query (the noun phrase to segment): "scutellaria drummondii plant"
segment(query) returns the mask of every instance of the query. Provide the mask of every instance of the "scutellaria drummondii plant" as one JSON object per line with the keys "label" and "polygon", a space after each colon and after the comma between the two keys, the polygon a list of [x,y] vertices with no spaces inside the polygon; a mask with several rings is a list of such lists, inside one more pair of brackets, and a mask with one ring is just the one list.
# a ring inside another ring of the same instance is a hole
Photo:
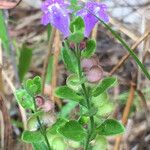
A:
{"label": "scutellaria drummondii plant", "polygon": [[109,18],[107,14],[107,6],[104,4],[96,2],[92,2],[82,3],[75,0],[70,1],[58,0],[46,0],[41,7],[43,14],[41,21],[44,26],[50,24],[55,28],[59,30],[63,35],[61,54],[64,63],[67,69],[70,73],[66,80],[66,85],[61,86],[56,88],[55,95],[60,98],[77,103],[80,111],[76,115],[76,119],[62,118],[54,113],[54,105],[44,98],[41,94],[41,78],[37,76],[37,77],[28,80],[23,83],[23,88],[16,91],[15,95],[19,104],[26,109],[30,110],[29,113],[28,125],[27,130],[22,133],[22,140],[33,145],[35,150],[58,150],[77,149],[82,148],[86,150],[95,150],[99,149],[100,142],[103,142],[106,150],[106,136],[110,136],[123,133],[124,129],[123,125],[118,121],[109,117],[113,109],[113,104],[109,99],[108,90],[116,84],[118,78],[104,76],[104,72],[95,54],[96,48],[96,41],[90,38],[90,34],[94,27],[98,21],[97,17],[107,24],[109,22]]}

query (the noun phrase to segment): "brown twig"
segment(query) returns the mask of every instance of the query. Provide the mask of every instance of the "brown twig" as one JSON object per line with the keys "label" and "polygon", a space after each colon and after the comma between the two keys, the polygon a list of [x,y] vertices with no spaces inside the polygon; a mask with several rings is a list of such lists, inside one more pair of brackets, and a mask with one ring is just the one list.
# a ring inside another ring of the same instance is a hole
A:
{"label": "brown twig", "polygon": [[44,92],[45,83],[46,79],[47,71],[49,60],[50,57],[52,53],[52,49],[54,40],[54,36],[55,36],[56,29],[52,28],[51,35],[48,46],[48,51],[46,55],[46,59],[45,59],[43,68],[42,79],[42,95]]}
{"label": "brown twig", "polygon": [[62,103],[61,105],[61,101],[54,96],[54,91],[56,87],[57,83],[57,79],[58,73],[57,75],[58,67],[58,62],[60,51],[60,37],[59,32],[57,29],[55,38],[54,43],[54,48],[55,46],[54,51],[53,60],[53,64],[54,68],[53,66],[52,76],[51,85],[51,89],[50,96],[53,101],[56,102],[59,107],[61,107]]}
{"label": "brown twig", "polygon": [[0,9],[11,9],[16,7],[23,1],[21,0],[17,1],[19,2],[10,2],[4,1],[0,1]]}
{"label": "brown twig", "polygon": [[[110,75],[113,75],[124,63],[129,57],[131,55],[128,53],[122,57],[120,61],[119,59],[119,62],[115,65],[117,66],[114,66],[110,72]],[[140,39],[139,39],[134,43],[136,44],[133,44],[131,48],[133,51],[137,48],[139,44],[149,36],[150,32],[150,30],[146,32],[145,33]]]}
{"label": "brown twig", "polygon": [[[123,112],[122,122],[124,126],[125,125],[126,125],[128,118],[131,107],[133,103],[135,93],[136,87],[135,83],[131,82],[129,96],[127,100],[125,108]],[[116,138],[114,150],[119,150],[119,148],[122,138],[122,136],[119,136]]]}
{"label": "brown twig", "polygon": [[6,106],[4,102],[4,96],[3,98],[2,94],[0,94],[0,109],[2,113],[3,117],[3,121],[4,135],[4,143],[3,148],[4,150],[8,150],[12,149],[13,150],[12,141],[12,128],[10,119],[10,115],[9,114]]}

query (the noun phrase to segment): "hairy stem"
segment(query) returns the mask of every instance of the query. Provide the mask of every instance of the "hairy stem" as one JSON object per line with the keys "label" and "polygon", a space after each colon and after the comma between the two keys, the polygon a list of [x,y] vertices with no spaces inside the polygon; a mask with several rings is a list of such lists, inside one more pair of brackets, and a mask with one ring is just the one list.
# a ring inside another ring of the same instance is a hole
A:
{"label": "hairy stem", "polygon": [[[90,122],[88,126],[87,135],[86,141],[85,144],[85,150],[88,150],[91,137],[94,127],[94,117],[92,116],[88,117],[90,118]],[[90,112],[91,109],[91,104],[90,97],[87,91],[87,89],[84,83],[81,84],[82,89],[86,102],[87,107]],[[78,54],[76,54],[78,62],[78,73],[80,81],[82,79],[82,75],[81,62],[81,52],[76,45],[76,53]]]}

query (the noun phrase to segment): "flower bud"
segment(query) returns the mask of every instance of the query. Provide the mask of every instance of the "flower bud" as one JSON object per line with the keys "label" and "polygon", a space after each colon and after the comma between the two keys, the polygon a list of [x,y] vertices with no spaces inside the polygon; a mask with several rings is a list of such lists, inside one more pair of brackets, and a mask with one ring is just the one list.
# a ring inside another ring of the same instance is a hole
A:
{"label": "flower bud", "polygon": [[82,50],[84,50],[86,47],[86,41],[81,41],[79,45],[79,49]]}
{"label": "flower bud", "polygon": [[71,42],[69,44],[70,49],[75,50],[75,43]]}
{"label": "flower bud", "polygon": [[37,96],[35,97],[36,105],[39,107],[41,107],[44,103],[45,100],[44,99],[42,96]]}
{"label": "flower bud", "polygon": [[103,75],[103,69],[99,66],[95,66],[93,67],[89,70],[90,71],[85,72],[87,79],[90,83],[97,83],[102,79]]}

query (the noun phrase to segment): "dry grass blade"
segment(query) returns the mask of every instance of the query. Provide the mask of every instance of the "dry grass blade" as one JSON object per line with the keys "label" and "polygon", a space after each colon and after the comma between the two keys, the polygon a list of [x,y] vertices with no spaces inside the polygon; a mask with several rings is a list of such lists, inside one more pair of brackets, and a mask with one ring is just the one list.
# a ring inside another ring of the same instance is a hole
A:
{"label": "dry grass blade", "polygon": [[[129,57],[131,55],[128,53],[122,57],[120,61],[119,59],[119,62],[115,65],[117,66],[114,66],[110,72],[110,75],[113,75],[124,63]],[[131,48],[133,51],[139,46],[141,42],[145,40],[149,35],[150,34],[150,30],[148,31],[139,39],[134,43],[136,44],[133,44],[133,46]]]}
{"label": "dry grass blade", "polygon": [[59,32],[57,29],[56,34],[54,41],[54,48],[55,46],[54,50],[53,67],[54,65],[52,73],[52,81],[51,85],[52,85],[50,96],[52,100],[57,103],[60,108],[61,106],[61,101],[54,96],[54,91],[56,87],[57,83],[57,79],[58,75],[57,73],[58,69],[57,71],[58,67],[58,62],[60,51],[60,37]]}
{"label": "dry grass blade", "polygon": [[42,77],[42,93],[44,93],[45,82],[46,78],[47,71],[49,60],[50,57],[52,53],[52,49],[55,35],[56,31],[56,29],[52,28],[51,35],[48,46],[48,51],[46,55],[46,57],[44,63]]}
{"label": "dry grass blade", "polygon": [[[21,115],[24,127],[25,130],[27,127],[27,119],[25,110],[23,109],[21,105],[19,105],[19,108]],[[2,74],[4,78],[8,84],[14,95],[16,89],[15,88],[13,84],[7,75],[3,70],[2,73]]]}

